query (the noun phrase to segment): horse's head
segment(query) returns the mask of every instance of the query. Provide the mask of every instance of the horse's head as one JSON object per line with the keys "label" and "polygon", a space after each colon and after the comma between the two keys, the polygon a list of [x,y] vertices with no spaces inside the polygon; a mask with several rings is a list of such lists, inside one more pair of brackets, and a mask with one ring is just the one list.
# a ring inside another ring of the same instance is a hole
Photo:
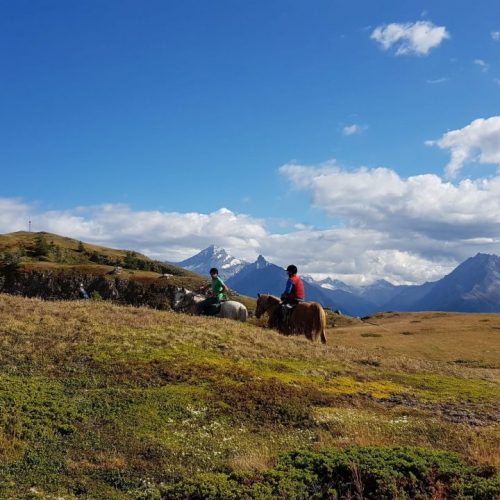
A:
{"label": "horse's head", "polygon": [[279,303],[279,299],[271,295],[265,294],[258,294],[257,303],[255,313],[256,318],[259,318],[268,311],[269,308]]}
{"label": "horse's head", "polygon": [[189,305],[190,305],[193,293],[183,287],[181,288],[177,288],[174,294],[174,301],[173,306],[174,310],[183,309]]}
{"label": "horse's head", "polygon": [[198,304],[204,300],[204,296],[197,294],[190,290],[183,288],[178,288],[174,294],[174,300],[173,309],[177,311],[186,312],[195,312]]}

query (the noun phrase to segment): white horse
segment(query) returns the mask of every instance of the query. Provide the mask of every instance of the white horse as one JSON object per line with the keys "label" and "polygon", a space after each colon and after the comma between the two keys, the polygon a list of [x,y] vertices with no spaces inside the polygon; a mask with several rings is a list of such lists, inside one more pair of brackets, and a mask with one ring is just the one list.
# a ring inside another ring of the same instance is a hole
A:
{"label": "white horse", "polygon": [[[180,288],[175,292],[173,308],[176,311],[199,315],[199,305],[205,300],[204,296],[184,288]],[[221,311],[215,316],[219,317],[242,321],[243,322],[247,321],[248,315],[248,310],[242,303],[230,300],[221,303]]]}

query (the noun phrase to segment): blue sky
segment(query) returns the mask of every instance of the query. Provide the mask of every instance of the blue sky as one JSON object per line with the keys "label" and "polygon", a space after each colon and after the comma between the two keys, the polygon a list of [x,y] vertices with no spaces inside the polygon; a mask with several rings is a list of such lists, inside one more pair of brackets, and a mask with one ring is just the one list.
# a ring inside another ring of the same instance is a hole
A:
{"label": "blue sky", "polygon": [[27,228],[26,218],[32,216],[34,228],[146,252],[157,258],[181,260],[211,243],[228,248],[235,256],[252,259],[260,252],[279,264],[297,262],[305,271],[360,282],[383,278],[402,283],[437,279],[477,251],[500,253],[497,172],[500,162],[500,3],[494,0],[378,1],[239,1],[27,1],[0,1],[0,171],[0,232]]}

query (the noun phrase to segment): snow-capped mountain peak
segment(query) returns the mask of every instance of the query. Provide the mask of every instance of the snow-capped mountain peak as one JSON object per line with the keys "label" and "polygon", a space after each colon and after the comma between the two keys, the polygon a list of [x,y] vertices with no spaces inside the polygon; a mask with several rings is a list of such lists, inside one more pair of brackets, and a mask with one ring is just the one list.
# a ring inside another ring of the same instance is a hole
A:
{"label": "snow-capped mountain peak", "polygon": [[219,270],[219,274],[223,279],[227,279],[235,274],[249,263],[245,261],[232,256],[223,248],[214,245],[209,246],[197,254],[183,261],[176,263],[181,267],[198,273],[204,275],[208,275],[210,268],[214,267]]}

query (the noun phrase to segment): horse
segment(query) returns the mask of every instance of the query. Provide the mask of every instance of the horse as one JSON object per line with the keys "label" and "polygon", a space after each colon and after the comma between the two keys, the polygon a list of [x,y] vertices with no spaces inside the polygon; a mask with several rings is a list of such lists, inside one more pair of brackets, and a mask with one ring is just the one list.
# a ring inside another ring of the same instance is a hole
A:
{"label": "horse", "polygon": [[259,318],[266,313],[268,314],[268,327],[275,329],[287,335],[292,334],[304,334],[306,338],[312,341],[316,341],[320,337],[322,343],[326,344],[327,341],[325,333],[326,325],[326,315],[324,310],[320,304],[315,302],[303,302],[296,304],[290,312],[288,321],[282,321],[281,302],[279,298],[272,295],[264,294],[258,294],[257,307],[254,315]]}
{"label": "horse", "polygon": [[[200,315],[200,304],[205,300],[204,296],[184,288],[180,288],[175,292],[173,309],[177,311],[195,315]],[[215,316],[219,317],[242,321],[243,322],[247,321],[248,315],[248,310],[242,303],[230,300],[221,302],[221,307],[220,312]]]}

